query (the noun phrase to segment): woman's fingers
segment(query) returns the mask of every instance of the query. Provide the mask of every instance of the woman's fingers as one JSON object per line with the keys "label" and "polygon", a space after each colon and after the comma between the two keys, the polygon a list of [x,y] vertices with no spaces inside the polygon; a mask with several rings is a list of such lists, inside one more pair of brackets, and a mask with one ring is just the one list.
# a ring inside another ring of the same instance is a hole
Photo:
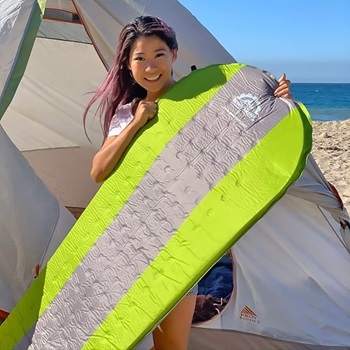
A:
{"label": "woman's fingers", "polygon": [[275,91],[275,96],[279,97],[290,98],[291,98],[290,87],[291,81],[286,78],[286,74],[285,73],[278,79],[279,85]]}
{"label": "woman's fingers", "polygon": [[278,87],[275,91],[275,95],[279,97],[284,97],[284,95],[289,94],[290,94],[290,91],[288,86],[282,86]]}
{"label": "woman's fingers", "polygon": [[286,80],[286,75],[284,72],[283,74],[278,80],[279,84],[280,83],[284,80]]}

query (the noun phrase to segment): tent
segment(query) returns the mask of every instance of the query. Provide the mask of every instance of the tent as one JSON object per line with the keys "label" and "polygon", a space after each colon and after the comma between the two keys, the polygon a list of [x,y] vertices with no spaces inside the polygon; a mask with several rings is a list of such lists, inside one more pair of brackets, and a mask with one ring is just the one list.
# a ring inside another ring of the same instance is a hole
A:
{"label": "tent", "polygon": [[[43,11],[45,2],[0,0],[0,36],[1,40],[0,61],[0,114],[4,113],[1,123],[0,141],[2,154],[0,175],[3,185],[0,190],[0,242],[10,238],[0,262],[0,308],[10,311],[32,281],[34,264],[44,264],[75,221],[65,207],[84,208],[97,189],[88,178],[91,157],[102,141],[98,120],[89,125],[88,131],[92,144],[86,139],[81,122],[82,111],[89,97],[88,93],[96,89],[110,63],[118,32],[123,24],[141,13],[157,15],[169,22],[177,32],[180,45],[179,61],[174,74],[179,78],[188,73],[192,64],[200,67],[212,63],[235,61],[198,22],[193,16],[176,1],[117,1],[113,2],[105,1],[47,1],[45,18],[41,23],[39,5]],[[290,187],[287,193],[232,249],[234,261],[234,292],[227,306],[218,316],[193,328],[191,339],[191,349],[289,349],[350,348],[350,309],[349,305],[350,277],[347,271],[350,261],[349,218],[337,194],[323,176],[310,155],[303,177]],[[151,339],[147,338],[138,349],[149,349]],[[22,80],[21,80],[33,41],[33,49]],[[32,255],[26,250],[31,247],[35,250]]]}

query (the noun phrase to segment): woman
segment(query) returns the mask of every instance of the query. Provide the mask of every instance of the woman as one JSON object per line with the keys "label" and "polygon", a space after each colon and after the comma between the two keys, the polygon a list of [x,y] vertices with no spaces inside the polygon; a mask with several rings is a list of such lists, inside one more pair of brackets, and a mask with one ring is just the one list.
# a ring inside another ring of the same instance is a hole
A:
{"label": "woman", "polygon": [[[139,129],[157,114],[156,100],[175,83],[173,76],[173,62],[177,59],[178,47],[175,31],[158,17],[144,16],[137,18],[125,26],[121,32],[116,58],[105,80],[90,102],[84,116],[84,121],[88,110],[97,99],[101,98],[100,109],[103,120],[104,142],[101,148],[94,158],[92,163],[91,176],[96,182],[105,181],[117,164],[124,152]],[[197,287],[194,287],[188,294],[153,331],[153,337],[155,350],[183,350],[187,349],[191,323],[196,301]],[[289,87],[290,83],[283,74],[279,81],[279,86],[275,92],[278,97],[290,97]]]}

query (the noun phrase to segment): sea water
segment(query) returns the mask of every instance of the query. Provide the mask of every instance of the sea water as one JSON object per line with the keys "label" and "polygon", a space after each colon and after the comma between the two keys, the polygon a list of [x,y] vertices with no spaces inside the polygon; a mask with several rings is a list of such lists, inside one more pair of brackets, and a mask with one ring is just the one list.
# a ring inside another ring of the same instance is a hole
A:
{"label": "sea water", "polygon": [[293,95],[293,98],[303,103],[307,108],[313,120],[326,121],[350,119],[350,83],[291,83],[291,91]]}

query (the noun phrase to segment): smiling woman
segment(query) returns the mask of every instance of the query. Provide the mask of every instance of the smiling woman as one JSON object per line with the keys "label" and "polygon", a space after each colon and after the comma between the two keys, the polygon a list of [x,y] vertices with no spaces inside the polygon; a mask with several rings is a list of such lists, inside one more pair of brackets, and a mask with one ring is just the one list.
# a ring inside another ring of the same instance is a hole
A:
{"label": "smiling woman", "polygon": [[[105,129],[108,129],[107,136],[101,148],[94,157],[91,173],[92,178],[98,182],[106,179],[121,166],[120,161],[129,147],[134,145],[135,137],[148,122],[155,117],[157,110],[156,100],[169,90],[176,84],[173,75],[173,64],[177,57],[178,46],[174,30],[161,19],[153,16],[139,16],[125,26],[121,32],[115,61],[100,88],[93,97],[87,108],[86,113],[94,102],[101,98],[100,109]],[[156,349],[178,350],[187,349],[192,318],[195,306],[198,287],[192,285],[192,289],[161,322],[153,331],[153,339]],[[274,89],[275,95],[285,94],[289,95],[289,85],[284,77]],[[178,111],[174,105],[174,123]],[[241,112],[235,110],[234,114],[241,118]],[[118,122],[121,118],[125,121],[123,127]],[[211,116],[214,120],[219,119],[215,113]],[[233,113],[227,113],[230,117]],[[181,158],[179,155],[173,158]]]}
{"label": "smiling woman", "polygon": [[[176,83],[173,77],[173,63],[177,57],[178,46],[174,30],[167,24],[159,18],[150,16],[142,16],[135,19],[124,27],[119,37],[119,43],[115,61],[101,87],[96,93],[89,104],[85,113],[98,98],[102,97],[100,105],[103,116],[105,129],[110,129],[103,145],[93,160],[91,175],[95,181],[101,181],[106,179],[117,165],[138,131],[150,120],[156,115],[157,109],[156,100],[171,87]],[[196,285],[189,293],[162,321],[160,325],[153,330],[153,339],[156,350],[166,349],[183,350],[187,349],[192,318],[195,306],[198,287]],[[129,117],[124,127],[117,126],[122,110],[126,110]]]}
{"label": "smiling woman", "polygon": [[130,52],[129,68],[134,80],[147,91],[146,100],[154,101],[170,87],[175,83],[175,82],[172,76],[172,63],[177,59],[177,48],[170,49],[165,42],[156,35],[145,37],[140,37],[132,46]]}

